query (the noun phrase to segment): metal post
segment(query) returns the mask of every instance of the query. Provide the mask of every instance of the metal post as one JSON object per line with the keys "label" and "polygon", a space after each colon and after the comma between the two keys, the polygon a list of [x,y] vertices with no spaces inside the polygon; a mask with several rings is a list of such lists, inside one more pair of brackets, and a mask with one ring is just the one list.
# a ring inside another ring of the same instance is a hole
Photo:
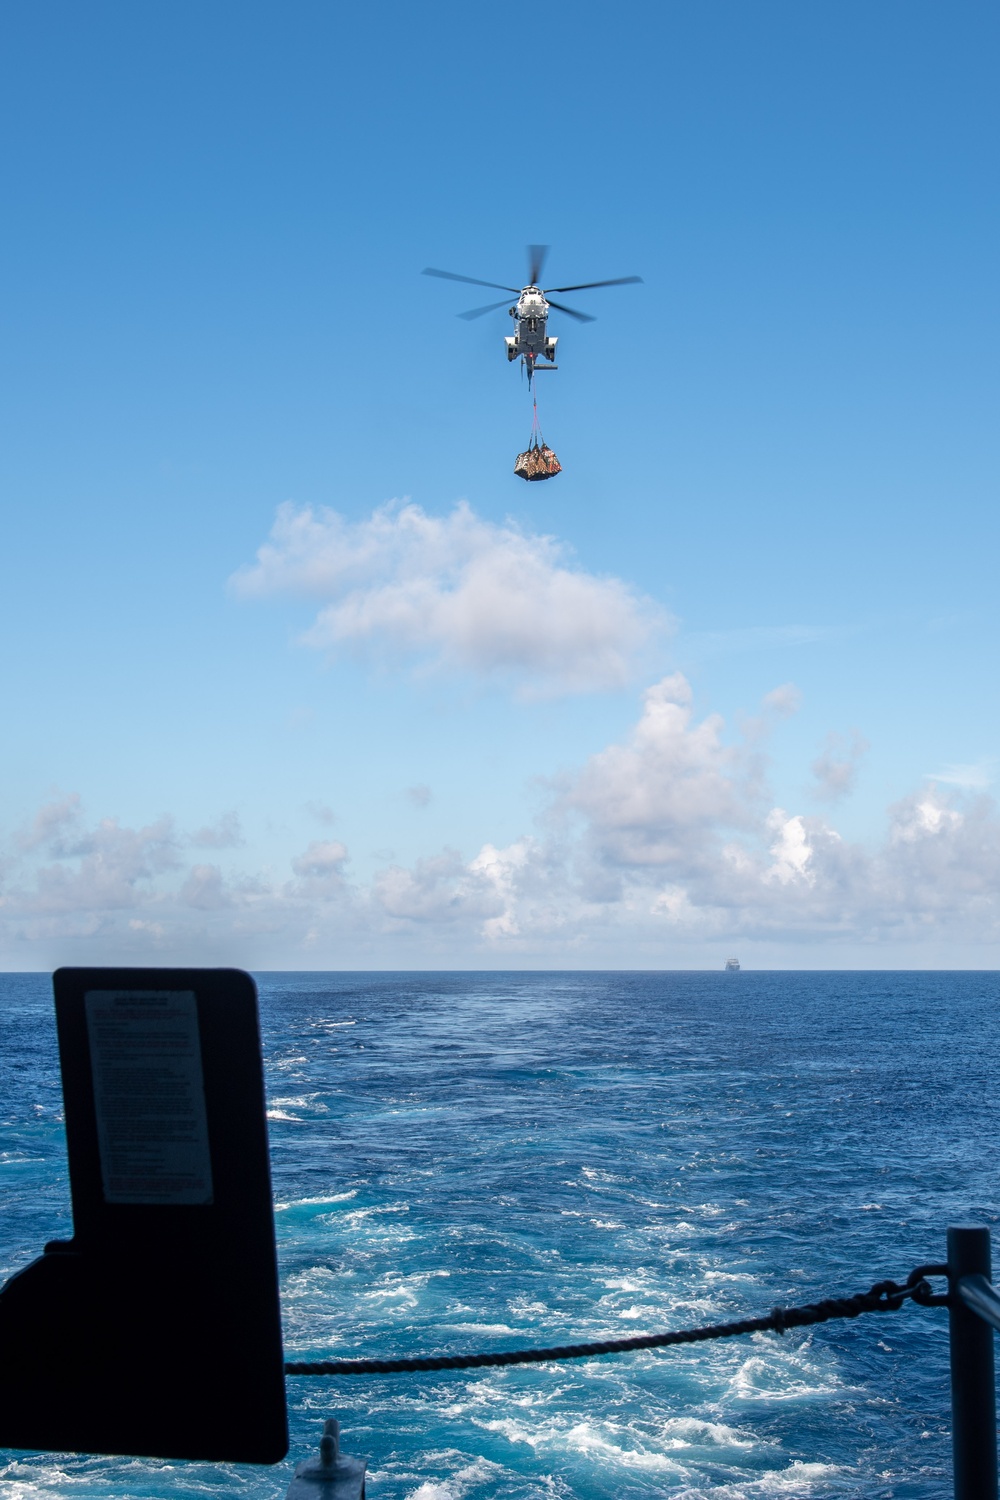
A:
{"label": "metal post", "polygon": [[966,1305],[956,1289],[964,1276],[977,1275],[991,1278],[990,1231],[984,1227],[965,1226],[948,1228],[949,1327],[952,1401],[954,1500],[998,1500],[996,1409],[992,1328]]}
{"label": "metal post", "polygon": [[336,1419],[327,1419],[320,1443],[319,1457],[300,1463],[296,1468],[285,1500],[365,1500],[366,1461],[347,1456],[340,1451],[340,1427]]}

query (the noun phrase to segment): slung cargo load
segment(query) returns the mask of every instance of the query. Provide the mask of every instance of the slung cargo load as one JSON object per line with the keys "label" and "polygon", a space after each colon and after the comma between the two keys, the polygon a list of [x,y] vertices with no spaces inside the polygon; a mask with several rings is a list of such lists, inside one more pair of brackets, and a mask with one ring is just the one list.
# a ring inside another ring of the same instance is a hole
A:
{"label": "slung cargo load", "polygon": [[518,454],[514,467],[514,473],[526,481],[544,480],[553,477],[561,471],[562,467],[555,453],[543,442],[536,438],[523,453]]}

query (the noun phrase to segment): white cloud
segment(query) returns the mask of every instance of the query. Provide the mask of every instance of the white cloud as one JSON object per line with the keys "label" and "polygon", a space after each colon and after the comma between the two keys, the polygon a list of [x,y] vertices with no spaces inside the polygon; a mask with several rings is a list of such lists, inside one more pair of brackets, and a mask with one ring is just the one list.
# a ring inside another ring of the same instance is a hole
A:
{"label": "white cloud", "polygon": [[984,789],[992,784],[996,777],[998,760],[994,757],[984,757],[973,763],[949,763],[942,769],[931,774],[929,779],[938,782],[976,790]]}
{"label": "white cloud", "polygon": [[311,842],[305,851],[291,860],[291,867],[297,880],[291,890],[295,896],[329,901],[342,895],[346,889],[347,883],[344,867],[349,857],[347,848],[342,842],[335,840],[320,840]]}
{"label": "white cloud", "polygon": [[649,688],[633,729],[548,788],[547,805],[535,831],[503,844],[485,838],[476,851],[444,850],[382,868],[368,881],[353,877],[347,845],[330,837],[314,840],[273,869],[249,869],[247,848],[223,850],[217,863],[189,860],[191,841],[165,817],[132,830],[107,817],[91,824],[75,796],[51,802],[0,850],[0,944],[9,961],[171,961],[364,966],[647,963],[669,966],[686,944],[783,943],[821,956],[832,945],[862,945],[877,965],[876,945],[902,944],[916,964],[930,939],[948,942],[953,963],[973,944],[1000,943],[1000,814],[988,795],[928,783],[890,806],[881,838],[866,846],[843,838],[827,819],[773,805],[759,733],[733,737],[717,715],[697,716],[686,679],[674,674]]}
{"label": "white cloud", "polygon": [[531,840],[524,838],[503,850],[487,843],[469,865],[470,872],[481,877],[503,905],[503,910],[486,919],[483,925],[483,936],[489,940],[515,936],[520,932],[516,912],[519,877],[529,864],[535,849]]}
{"label": "white cloud", "polygon": [[764,880],[772,880],[784,885],[797,880],[812,884],[815,880],[815,872],[809,868],[813,852],[803,817],[799,815],[789,817],[781,808],[775,808],[768,814],[767,827],[775,836],[769,850],[774,860],[764,875]]}
{"label": "white cloud", "polygon": [[868,741],[855,729],[848,740],[833,731],[827,735],[822,752],[810,767],[816,782],[814,793],[819,799],[830,802],[838,801],[854,789],[860,761],[870,747]]}
{"label": "white cloud", "polygon": [[793,682],[787,682],[776,687],[764,695],[763,702],[764,707],[780,718],[787,718],[796,713],[801,705],[802,697],[801,692]]}
{"label": "white cloud", "polygon": [[637,866],[703,863],[712,853],[723,830],[746,822],[755,797],[758,765],[755,759],[722,742],[723,719],[715,714],[693,724],[692,693],[687,681],[679,672],[663,679],[645,692],[642,716],[625,744],[611,746],[592,757],[563,798],[564,806],[585,817],[589,841],[601,861],[624,866]]}
{"label": "white cloud", "polygon": [[180,868],[179,844],[171,818],[164,817],[140,829],[123,828],[115,818],[102,818],[92,829],[83,828],[79,800],[75,795],[58,804],[48,804],[32,822],[32,838],[15,838],[11,856],[4,862],[6,879],[0,896],[0,939],[5,938],[15,946],[121,930],[129,914],[156,902],[160,880]]}
{"label": "white cloud", "polygon": [[15,837],[18,848],[26,852],[48,845],[56,838],[66,832],[77,820],[80,814],[80,795],[73,793],[45,804],[39,809],[30,825],[20,830]]}
{"label": "white cloud", "polygon": [[232,897],[226,888],[222,871],[218,866],[198,864],[192,867],[178,894],[179,903],[197,910],[209,911],[222,909],[232,904]]}
{"label": "white cloud", "polygon": [[551,537],[525,533],[511,520],[500,526],[479,518],[463,501],[447,516],[435,518],[415,504],[387,504],[363,521],[352,524],[335,511],[283,505],[255,563],[235,574],[230,586],[244,598],[286,593],[321,600],[320,612],[302,638],[307,645],[336,653],[347,650],[369,659],[409,661],[423,670],[451,670],[481,678],[509,680],[525,695],[594,691],[621,686],[630,677],[637,653],[667,621],[663,613],[617,578],[596,576],[570,564],[564,548]]}
{"label": "white cloud", "polygon": [[191,835],[191,842],[198,847],[222,849],[238,847],[245,842],[238,813],[234,810],[230,810],[219,817],[214,824],[205,826]]}
{"label": "white cloud", "polygon": [[890,840],[891,844],[914,844],[944,833],[958,833],[965,820],[962,813],[949,806],[942,804],[933,791],[928,791],[920,797],[911,797],[897,804],[892,810]]}

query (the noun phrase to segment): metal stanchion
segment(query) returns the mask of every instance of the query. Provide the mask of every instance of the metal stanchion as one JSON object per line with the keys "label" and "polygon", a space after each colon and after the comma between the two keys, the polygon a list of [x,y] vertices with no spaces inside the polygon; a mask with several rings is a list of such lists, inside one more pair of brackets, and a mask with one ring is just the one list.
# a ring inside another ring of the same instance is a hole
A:
{"label": "metal stanchion", "polygon": [[991,1274],[990,1232],[986,1227],[949,1227],[948,1232],[949,1317],[954,1483],[955,1500],[998,1500],[997,1443],[993,1329],[967,1305],[959,1289],[964,1277],[984,1277],[988,1281]]}

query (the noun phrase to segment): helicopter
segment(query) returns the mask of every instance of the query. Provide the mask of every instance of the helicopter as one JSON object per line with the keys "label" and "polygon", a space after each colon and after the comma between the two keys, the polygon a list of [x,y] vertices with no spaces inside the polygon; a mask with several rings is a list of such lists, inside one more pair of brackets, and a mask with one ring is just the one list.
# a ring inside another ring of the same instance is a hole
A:
{"label": "helicopter", "polygon": [[[642,277],[634,276],[542,290],[539,284],[549,246],[534,245],[528,247],[529,263],[529,284],[521,288],[508,287],[434,268],[425,268],[422,274],[455,281],[499,289],[518,295],[517,303],[509,308],[509,316],[515,320],[515,334],[504,339],[508,362],[521,357],[522,368],[527,370],[529,389],[534,373],[558,368],[555,362],[558,338],[547,335],[548,309],[553,308],[581,322],[595,321],[592,316],[551,300],[550,292],[564,293],[601,287],[642,282]],[[501,308],[507,301],[506,297],[500,301],[457,314],[469,321]]]}

